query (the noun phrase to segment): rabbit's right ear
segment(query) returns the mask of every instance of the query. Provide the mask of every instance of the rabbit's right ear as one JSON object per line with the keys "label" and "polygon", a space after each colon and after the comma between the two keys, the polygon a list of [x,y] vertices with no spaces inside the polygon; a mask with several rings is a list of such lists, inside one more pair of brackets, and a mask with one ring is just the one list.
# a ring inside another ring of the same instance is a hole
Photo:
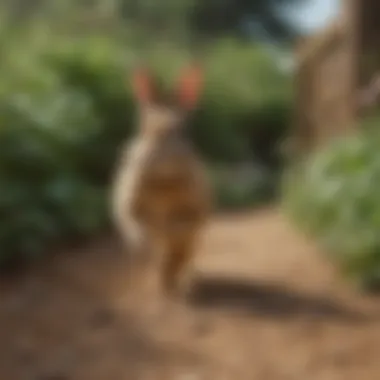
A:
{"label": "rabbit's right ear", "polygon": [[140,104],[148,104],[154,102],[156,95],[156,88],[153,77],[146,68],[140,67],[135,70],[132,75],[132,81],[133,91],[136,98]]}

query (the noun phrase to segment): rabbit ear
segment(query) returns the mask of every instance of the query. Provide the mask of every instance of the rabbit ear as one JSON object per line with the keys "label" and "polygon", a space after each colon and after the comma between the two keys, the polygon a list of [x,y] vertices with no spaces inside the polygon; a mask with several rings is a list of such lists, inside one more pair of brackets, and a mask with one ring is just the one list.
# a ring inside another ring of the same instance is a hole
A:
{"label": "rabbit ear", "polygon": [[201,88],[203,84],[203,69],[200,65],[194,64],[185,70],[180,78],[179,83],[177,97],[179,101],[181,107],[187,110],[193,109],[196,105],[200,95]]}
{"label": "rabbit ear", "polygon": [[156,90],[154,80],[149,72],[146,68],[140,67],[135,70],[132,77],[132,81],[133,89],[135,96],[140,103],[145,104],[153,102],[156,96]]}

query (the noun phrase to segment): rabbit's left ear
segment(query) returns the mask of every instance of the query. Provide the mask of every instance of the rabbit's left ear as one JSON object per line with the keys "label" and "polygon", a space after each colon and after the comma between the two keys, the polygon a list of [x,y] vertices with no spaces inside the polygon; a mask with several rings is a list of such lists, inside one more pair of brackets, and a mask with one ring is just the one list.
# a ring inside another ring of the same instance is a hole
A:
{"label": "rabbit's left ear", "polygon": [[203,81],[204,75],[203,68],[199,65],[193,64],[193,65],[184,70],[180,78],[179,79],[177,91],[177,98],[181,107],[186,110],[192,110],[196,106],[199,99],[201,90],[203,86]]}

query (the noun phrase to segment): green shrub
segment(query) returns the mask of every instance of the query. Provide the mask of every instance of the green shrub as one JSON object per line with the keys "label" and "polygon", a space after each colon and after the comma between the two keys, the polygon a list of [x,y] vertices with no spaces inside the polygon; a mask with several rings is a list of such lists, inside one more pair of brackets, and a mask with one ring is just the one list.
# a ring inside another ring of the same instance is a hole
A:
{"label": "green shrub", "polygon": [[227,40],[215,45],[208,54],[206,60],[207,73],[205,90],[200,107],[194,118],[192,133],[194,140],[203,152],[211,161],[224,162],[238,161],[253,158],[254,154],[264,153],[264,155],[275,155],[275,143],[286,134],[290,120],[291,102],[291,93],[290,78],[279,73],[268,55],[259,48],[248,44],[240,44]]}
{"label": "green shrub", "polygon": [[61,85],[55,74],[44,67],[39,76],[35,70],[32,76],[24,74],[19,87],[15,82],[12,87],[3,86],[0,96],[1,121],[0,136],[0,176],[1,180],[0,199],[0,207],[2,218],[0,237],[0,264],[20,258],[33,257],[41,253],[49,242],[65,236],[90,234],[102,225],[104,190],[93,182],[91,177],[87,175],[82,164],[82,152],[98,127],[97,120],[93,117],[92,106],[87,98],[72,89],[68,89]]}
{"label": "green shrub", "polygon": [[284,190],[284,206],[291,216],[302,230],[314,237],[330,258],[340,266],[343,272],[356,281],[367,287],[374,287],[380,285],[380,165],[380,134],[373,130],[367,130],[360,134],[336,141],[312,157],[305,163],[294,168],[286,175]]}

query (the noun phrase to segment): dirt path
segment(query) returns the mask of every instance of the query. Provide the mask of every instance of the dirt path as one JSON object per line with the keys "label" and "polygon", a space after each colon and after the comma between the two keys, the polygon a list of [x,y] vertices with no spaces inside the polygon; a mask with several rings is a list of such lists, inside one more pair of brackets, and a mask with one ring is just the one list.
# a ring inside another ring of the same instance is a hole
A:
{"label": "dirt path", "polygon": [[356,294],[341,282],[339,278],[313,247],[295,234],[278,212],[270,210],[256,213],[217,218],[212,224],[199,253],[195,288],[189,303],[166,314],[164,319],[152,324],[149,319],[139,316],[123,303],[126,285],[124,260],[117,245],[108,239],[101,240],[86,250],[65,252],[44,267],[31,272],[16,280],[3,280],[0,284],[0,380],[122,380],[149,379],[172,380],[376,380],[380,378],[380,300]]}

